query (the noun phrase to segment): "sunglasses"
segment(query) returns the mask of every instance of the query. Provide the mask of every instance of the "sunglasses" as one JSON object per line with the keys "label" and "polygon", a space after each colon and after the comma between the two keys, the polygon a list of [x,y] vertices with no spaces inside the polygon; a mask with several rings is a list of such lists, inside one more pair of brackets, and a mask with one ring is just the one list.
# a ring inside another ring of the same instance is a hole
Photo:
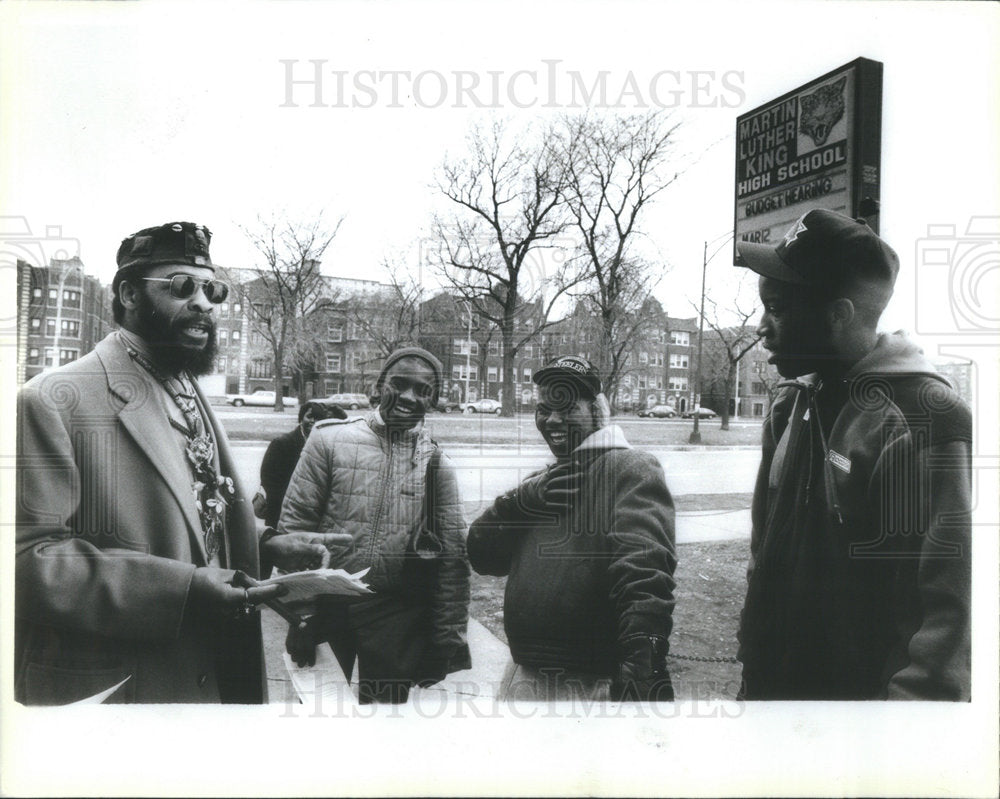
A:
{"label": "sunglasses", "polygon": [[207,300],[214,304],[219,304],[226,300],[229,293],[229,286],[224,282],[212,279],[206,280],[199,279],[189,275],[180,274],[167,278],[142,277],[142,281],[165,282],[169,283],[169,291],[174,298],[183,300],[190,299],[200,287]]}

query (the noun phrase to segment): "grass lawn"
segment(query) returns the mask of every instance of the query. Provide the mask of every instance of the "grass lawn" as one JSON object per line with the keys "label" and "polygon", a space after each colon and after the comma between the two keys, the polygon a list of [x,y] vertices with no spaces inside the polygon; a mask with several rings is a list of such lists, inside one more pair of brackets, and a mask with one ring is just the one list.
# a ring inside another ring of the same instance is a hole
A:
{"label": "grass lawn", "polygon": [[[685,544],[678,546],[679,561],[675,575],[676,581],[674,623],[668,664],[678,699],[736,698],[741,670],[740,664],[706,662],[684,659],[680,655],[715,658],[733,658],[737,649],[736,634],[745,592],[745,574],[749,543],[743,540]],[[505,579],[473,574],[470,614],[506,643],[503,627],[503,594]]]}

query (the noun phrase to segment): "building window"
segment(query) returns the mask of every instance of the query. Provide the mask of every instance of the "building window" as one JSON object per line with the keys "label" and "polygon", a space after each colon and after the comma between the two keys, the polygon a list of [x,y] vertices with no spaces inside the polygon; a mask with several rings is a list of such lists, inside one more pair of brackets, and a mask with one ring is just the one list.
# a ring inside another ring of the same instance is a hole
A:
{"label": "building window", "polygon": [[37,365],[39,362],[40,352],[38,348],[31,348],[28,352],[28,359],[27,361],[29,365]]}
{"label": "building window", "polygon": [[524,367],[522,374],[522,382],[526,384],[530,384],[532,382],[531,377],[531,369],[528,367]]}
{"label": "building window", "polygon": [[62,336],[78,338],[80,333],[80,322],[77,320],[61,320],[61,334]]}
{"label": "building window", "polygon": [[646,375],[640,375],[638,378],[638,386],[641,390],[647,388],[647,379]]}
{"label": "building window", "polygon": [[332,323],[328,324],[327,337],[327,343],[339,343],[343,341],[343,324],[338,322],[339,323]]}
{"label": "building window", "polygon": [[233,303],[232,309],[234,316],[238,316],[241,312],[242,308],[240,303]]}
{"label": "building window", "polygon": [[219,312],[220,318],[229,318],[230,307],[228,302],[222,302],[219,307]]}
{"label": "building window", "polygon": [[659,390],[663,390],[663,380],[662,376],[657,376],[655,379],[655,388]]}
{"label": "building window", "polygon": [[[465,381],[467,373],[465,364],[454,364],[452,370],[452,379],[458,381]],[[471,365],[468,370],[468,379],[471,381],[478,381],[478,367],[475,365]]]}
{"label": "building window", "polygon": [[54,337],[56,329],[55,324],[55,320],[49,317],[46,321],[45,335],[49,337]]}
{"label": "building window", "polygon": [[224,328],[220,328],[218,331],[218,341],[220,345],[228,345],[228,330]]}
{"label": "building window", "polygon": [[57,301],[58,294],[57,289],[50,288],[48,292],[48,298],[49,304],[55,305]]}
{"label": "building window", "polygon": [[753,417],[762,417],[764,414],[764,406],[762,402],[753,402]]}
{"label": "building window", "polygon": [[231,335],[231,339],[234,343],[241,340],[241,334],[240,330],[233,330]]}
{"label": "building window", "polygon": [[227,370],[227,360],[226,356],[219,356],[217,359],[217,373],[225,374]]}
{"label": "building window", "polygon": [[32,299],[42,299],[42,289],[37,287],[32,290]]}
{"label": "building window", "polygon": [[341,370],[341,358],[340,354],[326,354],[326,372],[339,373]]}
{"label": "building window", "polygon": [[755,381],[751,383],[751,394],[755,394],[758,395],[767,393],[765,387],[763,383]]}
{"label": "building window", "polygon": [[41,318],[32,318],[30,321],[30,325],[31,329],[36,331],[40,330],[41,324]]}
{"label": "building window", "polygon": [[487,366],[487,378],[488,382],[495,383],[498,379],[498,368],[495,366]]}
{"label": "building window", "polygon": [[64,305],[69,307],[80,308],[80,300],[81,296],[79,291],[73,290],[63,290],[63,297]]}
{"label": "building window", "polygon": [[531,344],[526,344],[523,349],[524,358],[531,359],[534,357],[534,346]]}
{"label": "building window", "polygon": [[688,391],[688,378],[678,378],[674,377],[669,379],[669,389],[673,391]]}
{"label": "building window", "polygon": [[488,354],[491,356],[499,356],[500,352],[500,346],[498,341],[490,341],[488,345]]}
{"label": "building window", "polygon": [[686,331],[670,331],[670,340],[672,344],[682,346],[690,346],[690,334]]}
{"label": "building window", "polygon": [[688,355],[674,354],[670,354],[670,368],[688,368],[689,359]]}
{"label": "building window", "polygon": [[664,364],[664,358],[663,353],[655,353],[653,357],[653,365],[662,367]]}
{"label": "building window", "polygon": [[268,378],[272,377],[271,362],[267,359],[258,358],[253,360],[250,365],[250,377],[255,378]]}

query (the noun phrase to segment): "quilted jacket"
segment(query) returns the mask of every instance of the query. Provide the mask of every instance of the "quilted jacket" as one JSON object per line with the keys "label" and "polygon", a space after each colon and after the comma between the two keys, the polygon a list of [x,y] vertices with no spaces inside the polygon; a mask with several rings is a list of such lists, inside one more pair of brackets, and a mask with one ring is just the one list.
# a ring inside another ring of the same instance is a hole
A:
{"label": "quilted jacket", "polygon": [[[390,439],[377,411],[349,420],[326,420],[315,424],[293,474],[281,510],[277,532],[348,532],[354,537],[350,549],[334,553],[330,567],[354,572],[370,567],[365,580],[375,592],[425,601],[403,567],[407,541],[421,521],[427,464],[437,445],[422,427]],[[452,669],[468,667],[466,631],[470,593],[465,541],[465,525],[455,471],[447,457],[442,456],[435,486],[435,526],[443,546],[434,583],[430,588],[431,644],[442,659],[451,661]]]}

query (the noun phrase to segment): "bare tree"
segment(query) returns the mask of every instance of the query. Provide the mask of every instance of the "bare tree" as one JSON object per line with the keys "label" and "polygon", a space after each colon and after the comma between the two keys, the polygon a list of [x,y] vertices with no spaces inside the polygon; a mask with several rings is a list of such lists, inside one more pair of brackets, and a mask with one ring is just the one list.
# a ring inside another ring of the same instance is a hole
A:
{"label": "bare tree", "polygon": [[424,295],[423,287],[407,274],[405,267],[398,263],[385,260],[383,266],[389,275],[388,289],[382,292],[366,294],[362,297],[349,297],[344,307],[348,317],[369,341],[373,342],[377,349],[378,357],[383,359],[398,348],[417,343],[419,335],[419,311]]}
{"label": "bare tree", "polygon": [[487,130],[476,128],[469,135],[467,157],[446,161],[439,170],[437,188],[455,207],[452,215],[435,217],[434,232],[440,246],[434,258],[441,275],[471,306],[476,315],[495,325],[500,331],[503,367],[502,415],[513,415],[515,407],[514,363],[517,352],[544,328],[553,303],[576,281],[566,260],[555,265],[555,275],[543,277],[541,252],[560,246],[557,239],[569,225],[563,202],[567,176],[561,156],[550,129],[509,132],[499,121]]}
{"label": "bare tree", "polygon": [[[249,279],[234,281],[235,289],[248,316],[251,329],[262,337],[269,347],[272,358],[276,411],[283,411],[282,378],[286,367],[294,370],[299,377],[318,357],[316,325],[322,316],[320,312],[334,304],[320,270],[320,260],[339,230],[343,217],[330,227],[320,211],[312,219],[300,222],[284,216],[259,217],[255,226],[241,228],[262,259],[262,263],[247,270]],[[299,394],[304,393],[303,381],[299,378]]]}
{"label": "bare tree", "polygon": [[668,168],[673,158],[674,135],[680,125],[671,116],[656,113],[609,118],[569,117],[564,120],[563,151],[568,172],[567,203],[580,236],[582,253],[588,276],[585,292],[580,294],[598,320],[597,365],[604,378],[609,399],[613,403],[621,379],[627,368],[629,354],[645,333],[650,320],[642,311],[659,277],[654,278],[652,265],[635,252],[634,243],[641,236],[640,217],[647,206],[679,176],[680,172]]}
{"label": "bare tree", "polygon": [[[729,430],[729,401],[732,396],[738,364],[759,340],[755,325],[749,324],[750,319],[756,315],[758,310],[755,303],[748,309],[741,306],[739,299],[734,300],[731,307],[726,309],[731,317],[735,317],[736,325],[725,326],[720,322],[719,309],[717,302],[707,297],[705,301],[711,309],[706,312],[705,323],[711,330],[717,341],[717,346],[702,355],[709,369],[702,369],[702,383],[713,383],[721,380],[723,387],[723,402],[719,412],[721,419],[721,429]],[[698,391],[702,392],[702,387],[698,386]]]}

